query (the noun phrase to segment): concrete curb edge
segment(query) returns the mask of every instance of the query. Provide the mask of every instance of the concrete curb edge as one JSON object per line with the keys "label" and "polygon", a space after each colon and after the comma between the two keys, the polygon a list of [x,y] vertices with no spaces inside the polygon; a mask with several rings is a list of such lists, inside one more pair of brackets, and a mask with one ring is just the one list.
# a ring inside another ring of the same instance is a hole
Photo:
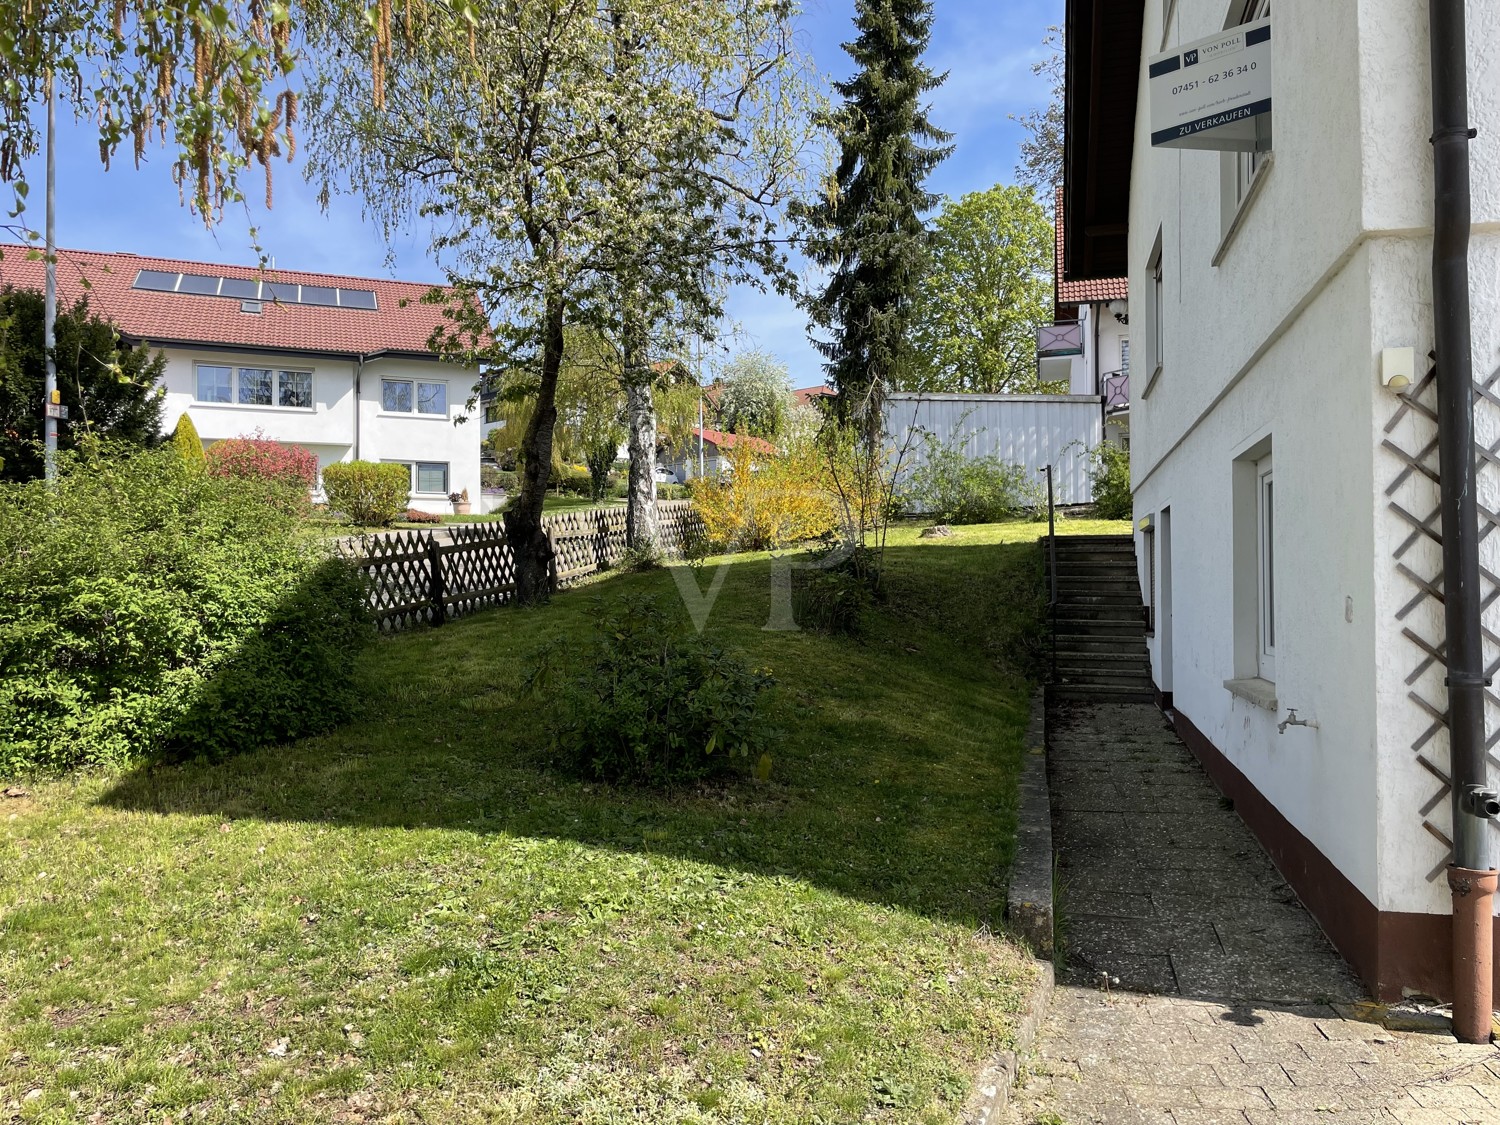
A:
{"label": "concrete curb edge", "polygon": [[1046,711],[1043,691],[1038,690],[1031,701],[1031,716],[1024,747],[1025,760],[1020,785],[1016,854],[1012,867],[1006,919],[1040,956],[1034,963],[1037,973],[1016,1031],[1014,1046],[999,1053],[978,1075],[975,1088],[960,1117],[961,1125],[997,1125],[1009,1104],[1011,1093],[1019,1077],[1021,1060],[1029,1054],[1047,1012],[1055,985],[1054,969],[1050,959],[1053,950],[1052,847],[1049,793],[1046,774]]}

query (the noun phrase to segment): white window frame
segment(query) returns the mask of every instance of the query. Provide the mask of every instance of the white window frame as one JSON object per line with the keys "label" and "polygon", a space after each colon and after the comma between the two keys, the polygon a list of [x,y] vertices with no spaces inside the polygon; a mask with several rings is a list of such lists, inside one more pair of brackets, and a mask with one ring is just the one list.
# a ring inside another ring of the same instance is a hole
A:
{"label": "white window frame", "polygon": [[1257,564],[1257,673],[1260,678],[1274,683],[1276,679],[1275,517],[1274,473],[1271,456],[1255,463],[1256,484]]}
{"label": "white window frame", "polygon": [[[409,493],[415,497],[434,498],[440,496],[446,499],[451,495],[452,474],[450,462],[421,461],[398,459],[387,459],[387,463],[401,464],[408,468],[409,476]],[[442,491],[420,491],[418,487],[419,475],[419,467],[430,467],[440,466],[444,476],[444,486]]]}
{"label": "white window frame", "polygon": [[[308,368],[286,368],[274,365],[244,363],[237,364],[209,363],[194,361],[193,405],[256,411],[270,410],[303,413],[315,413],[317,408],[315,370]],[[242,374],[247,371],[269,371],[271,375],[271,402],[262,404],[241,402]],[[201,373],[203,369],[229,372],[229,401],[201,398]],[[285,376],[307,376],[309,402],[307,406],[281,405],[283,381]]]}
{"label": "white window frame", "polygon": [[1164,248],[1163,229],[1159,228],[1148,261],[1144,290],[1147,342],[1148,372],[1146,384],[1142,391],[1142,399],[1149,396],[1163,370],[1165,359],[1164,330]]}
{"label": "white window frame", "polygon": [[[380,383],[380,408],[382,413],[401,416],[408,416],[432,419],[447,419],[449,415],[449,384],[447,380],[438,380],[382,376]],[[411,410],[401,411],[387,406],[385,398],[385,388],[387,384],[405,384],[410,387]],[[420,387],[442,387],[444,409],[440,412],[421,410]]]}
{"label": "white window frame", "polygon": [[[1269,120],[1260,118],[1257,126],[1266,130],[1266,146],[1251,152],[1221,152],[1221,223],[1222,243],[1212,262],[1217,265],[1259,189],[1262,181],[1272,162],[1270,130],[1272,126]],[[1271,0],[1233,0],[1225,24],[1225,29],[1271,16]]]}

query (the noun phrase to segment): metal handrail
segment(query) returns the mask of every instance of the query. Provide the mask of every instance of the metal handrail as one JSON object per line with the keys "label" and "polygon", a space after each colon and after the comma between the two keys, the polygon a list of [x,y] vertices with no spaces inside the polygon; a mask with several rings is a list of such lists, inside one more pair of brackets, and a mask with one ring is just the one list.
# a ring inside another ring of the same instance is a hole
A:
{"label": "metal handrail", "polygon": [[1047,478],[1049,579],[1049,608],[1051,681],[1056,683],[1057,661],[1057,639],[1058,575],[1057,568],[1053,466],[1049,464],[1043,468]]}

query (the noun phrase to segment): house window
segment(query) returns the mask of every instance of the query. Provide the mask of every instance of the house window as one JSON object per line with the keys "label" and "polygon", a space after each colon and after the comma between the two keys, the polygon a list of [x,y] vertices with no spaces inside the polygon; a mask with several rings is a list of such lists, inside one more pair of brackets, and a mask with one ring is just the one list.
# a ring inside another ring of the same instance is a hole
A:
{"label": "house window", "polygon": [[449,463],[417,462],[393,462],[406,465],[410,474],[410,488],[413,493],[448,496]]}
{"label": "house window", "polygon": [[1274,550],[1275,536],[1274,480],[1270,456],[1256,463],[1257,491],[1257,531],[1258,675],[1265,680],[1275,681],[1276,625]]}
{"label": "house window", "polygon": [[310,372],[293,372],[279,371],[278,405],[285,407],[309,409],[313,406],[312,393],[312,377]]}
{"label": "house window", "polygon": [[[1221,154],[1221,196],[1222,226],[1226,236],[1249,198],[1258,176],[1267,163],[1272,145],[1271,115],[1263,115],[1256,119],[1257,141],[1255,152],[1228,152]],[[1271,13],[1271,0],[1238,0],[1232,5],[1226,27],[1255,21],[1269,17]]]}
{"label": "house window", "polygon": [[1130,343],[1128,338],[1122,338],[1120,342],[1120,351],[1121,355],[1120,366],[1120,371],[1122,375],[1128,375],[1130,370]]}
{"label": "house window", "polygon": [[231,368],[207,365],[197,365],[197,401],[207,403],[229,403],[233,401],[233,372]]}
{"label": "house window", "polygon": [[270,406],[273,401],[273,372],[267,369],[241,368],[238,373],[239,382],[237,402],[242,405]]}
{"label": "house window", "polygon": [[439,416],[447,416],[447,384],[443,382],[426,382],[406,380],[382,379],[382,407],[384,411],[396,413],[418,413]]}
{"label": "house window", "polygon": [[485,403],[483,419],[485,424],[504,424],[504,406],[500,400],[495,399]]}
{"label": "house window", "polygon": [[1164,366],[1164,294],[1163,239],[1162,232],[1159,228],[1147,266],[1147,285],[1146,290],[1147,316],[1146,329],[1149,334],[1147,352],[1151,370],[1150,379],[1154,379]]}
{"label": "house window", "polygon": [[1142,554],[1146,573],[1144,584],[1146,629],[1148,636],[1155,633],[1155,614],[1157,598],[1155,535],[1155,525],[1145,528],[1142,534]]}
{"label": "house window", "polygon": [[313,409],[313,377],[311,371],[289,371],[260,368],[234,368],[216,365],[198,364],[196,368],[196,384],[195,401],[202,403],[228,404],[257,407],[275,406],[309,410]]}
{"label": "house window", "polygon": [[1225,686],[1261,681],[1249,697],[1263,706],[1274,707],[1274,698],[1266,692],[1267,684],[1275,684],[1277,672],[1278,624],[1276,573],[1277,557],[1276,510],[1271,437],[1265,437],[1237,456],[1232,464],[1233,639],[1234,643],[1233,679]]}

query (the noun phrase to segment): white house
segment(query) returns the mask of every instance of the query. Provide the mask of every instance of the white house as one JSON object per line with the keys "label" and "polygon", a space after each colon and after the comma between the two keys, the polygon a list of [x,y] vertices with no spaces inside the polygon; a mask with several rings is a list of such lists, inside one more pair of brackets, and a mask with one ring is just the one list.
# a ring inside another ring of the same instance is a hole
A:
{"label": "white house", "polygon": [[[169,429],[186,412],[206,445],[223,439],[254,434],[306,448],[317,455],[320,466],[357,459],[403,463],[411,472],[411,507],[439,514],[453,511],[449,496],[467,491],[477,511],[480,494],[479,425],[463,420],[478,372],[438,360],[428,341],[444,321],[440,305],[422,302],[433,287],[425,284],[210,264],[116,253],[60,250],[57,271],[60,306],[66,308],[85,295],[92,313],[111,319],[127,343],[144,343],[166,355],[164,422]],[[25,247],[6,246],[0,264],[0,286],[42,288],[43,262],[26,260]]]}
{"label": "white house", "polygon": [[[1452,808],[1444,602],[1461,584],[1446,580],[1438,537],[1464,538],[1440,519],[1435,394],[1422,380],[1437,347],[1433,279],[1435,86],[1461,72],[1459,51],[1433,74],[1428,12],[1465,7],[1435,0],[1201,0],[1068,0],[1065,278],[1070,283],[1128,275],[1134,343],[1130,419],[1138,556],[1157,622],[1150,643],[1154,679],[1176,725],[1338,947],[1378,996],[1463,994],[1471,964],[1451,954],[1458,889],[1448,887],[1456,820],[1490,852],[1478,869],[1493,867],[1493,827]],[[1472,315],[1478,434],[1484,666],[1500,666],[1499,534],[1487,534],[1500,502],[1500,413],[1486,396],[1500,361],[1500,3],[1470,0],[1467,59],[1473,158]],[[1152,70],[1180,93],[1193,81],[1233,98],[1255,59],[1275,59],[1259,103],[1205,102],[1215,114],[1186,129],[1152,114]],[[1236,152],[1170,147],[1194,128],[1215,129],[1234,117]],[[1231,35],[1222,51],[1189,46],[1252,20],[1258,29]],[[1485,743],[1494,745],[1500,712],[1492,687],[1485,704]],[[1412,385],[1385,386],[1415,356]],[[1462,144],[1462,123],[1438,139]]]}
{"label": "white house", "polygon": [[1058,188],[1055,209],[1054,323],[1037,328],[1037,358],[1040,382],[1065,383],[1070,396],[1099,395],[1106,438],[1129,447],[1129,409],[1130,337],[1128,317],[1129,284],[1126,277],[1068,280],[1065,276],[1065,203],[1063,190]]}

